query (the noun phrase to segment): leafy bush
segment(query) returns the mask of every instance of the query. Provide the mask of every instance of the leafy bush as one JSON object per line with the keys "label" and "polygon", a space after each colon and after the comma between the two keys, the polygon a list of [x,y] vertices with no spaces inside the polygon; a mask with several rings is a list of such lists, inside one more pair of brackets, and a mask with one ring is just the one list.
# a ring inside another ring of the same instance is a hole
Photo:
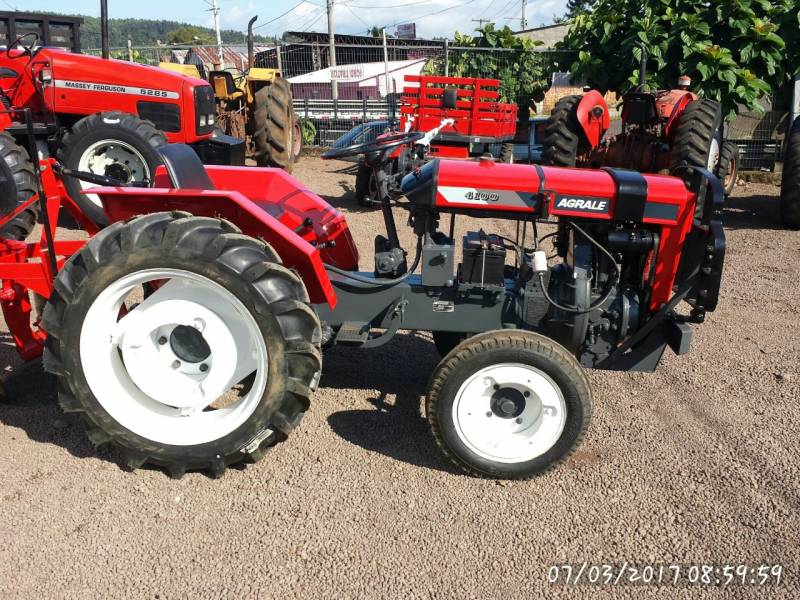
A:
{"label": "leafy bush", "polygon": [[779,88],[798,67],[798,29],[800,22],[796,0],[724,0],[712,2],[705,0],[598,0],[589,11],[577,15],[561,47],[578,51],[578,59],[572,66],[571,73],[603,91],[612,90],[624,92],[638,83],[639,43],[643,44],[649,56],[647,83],[650,87],[663,89],[675,87],[678,77],[683,74],[691,75],[696,89],[706,97],[720,101],[728,115],[733,114],[740,103],[752,110],[761,110],[757,99]]}

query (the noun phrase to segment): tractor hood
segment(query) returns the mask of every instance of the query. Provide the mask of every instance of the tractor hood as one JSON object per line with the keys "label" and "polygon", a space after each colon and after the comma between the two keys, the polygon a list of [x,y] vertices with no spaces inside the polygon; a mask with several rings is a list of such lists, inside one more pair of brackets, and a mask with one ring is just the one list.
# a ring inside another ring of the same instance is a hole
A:
{"label": "tractor hood", "polygon": [[35,55],[37,62],[48,61],[52,72],[48,95],[54,113],[84,115],[117,110],[133,114],[152,121],[165,132],[170,142],[190,143],[210,136],[213,127],[201,126],[199,116],[214,113],[213,90],[205,80],[158,68],[131,62],[73,53],[56,48],[45,48]]}

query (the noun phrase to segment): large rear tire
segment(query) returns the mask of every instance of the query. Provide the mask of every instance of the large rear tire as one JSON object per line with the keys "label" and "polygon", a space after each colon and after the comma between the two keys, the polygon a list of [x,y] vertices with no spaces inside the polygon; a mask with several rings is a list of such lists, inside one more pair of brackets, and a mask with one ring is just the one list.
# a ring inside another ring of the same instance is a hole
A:
{"label": "large rear tire", "polygon": [[783,224],[792,229],[800,229],[800,118],[794,120],[794,123],[787,144],[786,155],[784,160],[783,169],[780,202],[780,214]]}
{"label": "large rear tire", "polygon": [[43,325],[48,334],[44,358],[45,369],[59,377],[59,400],[64,412],[80,414],[93,444],[111,443],[121,449],[132,469],[147,463],[164,468],[174,478],[189,470],[203,470],[219,477],[230,464],[259,460],[270,446],[284,439],[305,414],[321,368],[319,319],[311,308],[303,282],[290,270],[280,266],[278,255],[265,243],[240,234],[232,224],[218,219],[193,217],[185,213],[153,213],[105,228],[63,266],[44,312]]}
{"label": "large rear tire", "polygon": [[259,166],[274,167],[282,168],[288,172],[292,170],[297,149],[294,142],[295,120],[289,84],[281,78],[276,78],[272,84],[263,87],[256,92],[254,101],[255,107],[253,115],[254,125],[253,141],[256,161]]}
{"label": "large rear tire", "polygon": [[717,175],[722,183],[725,196],[729,196],[734,190],[738,176],[739,154],[739,148],[731,142],[725,141],[722,146],[720,153]]}
{"label": "large rear tire", "polygon": [[671,168],[686,165],[706,168],[713,173],[717,172],[722,145],[721,127],[722,123],[722,109],[720,103],[709,99],[699,99],[688,104],[683,113],[679,118],[673,144],[671,160]]}
{"label": "large rear tire", "polygon": [[[30,199],[36,192],[36,181],[33,165],[27,152],[17,144],[12,136],[6,132],[0,132],[0,215],[6,215],[12,212],[22,203]],[[36,223],[38,215],[38,208],[34,205],[21,213],[2,228],[0,234],[4,238],[20,241],[25,239],[33,229]]]}
{"label": "large rear tire", "polygon": [[572,95],[561,98],[554,107],[545,125],[545,132],[543,141],[542,164],[550,166],[575,167],[577,156],[588,147],[588,142],[577,117],[577,107],[582,97],[578,95]]}
{"label": "large rear tire", "polygon": [[[153,180],[156,168],[164,163],[157,149],[167,143],[166,137],[154,124],[127,113],[115,111],[90,115],[78,121],[64,138],[57,154],[59,161],[70,169],[110,176],[125,182]],[[108,221],[98,197],[94,194],[84,195],[81,190],[96,185],[67,176],[65,186],[71,198],[93,222],[100,226],[108,225]]]}
{"label": "large rear tire", "polygon": [[499,478],[526,479],[551,469],[566,459],[582,441],[589,425],[592,409],[590,388],[585,373],[573,355],[553,340],[533,332],[502,330],[487,332],[471,337],[452,350],[437,367],[430,380],[427,394],[426,415],[437,444],[454,465],[471,475]]}
{"label": "large rear tire", "polygon": [[514,145],[512,142],[502,143],[500,150],[499,158],[499,162],[504,163],[510,164],[514,162]]}

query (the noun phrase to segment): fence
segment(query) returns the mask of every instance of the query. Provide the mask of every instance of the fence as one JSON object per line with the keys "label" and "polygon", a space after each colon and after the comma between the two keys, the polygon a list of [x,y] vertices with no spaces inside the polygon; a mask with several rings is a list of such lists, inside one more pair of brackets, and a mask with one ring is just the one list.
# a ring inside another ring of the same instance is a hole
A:
{"label": "fence", "polygon": [[[255,67],[280,69],[284,76],[291,81],[296,114],[308,122],[306,144],[328,146],[356,126],[368,123],[367,134],[372,135],[395,123],[398,116],[397,103],[406,74],[423,74],[494,78],[500,80],[501,100],[520,106],[520,120],[525,121],[528,116],[547,115],[558,97],[581,92],[568,84],[568,72],[575,57],[573,52],[452,47],[447,41],[424,46],[405,44],[403,40],[389,39],[384,49],[381,39],[372,44],[336,44],[336,67],[331,69],[328,44],[311,42],[281,43],[277,46],[255,46]],[[764,114],[743,113],[734,118],[726,128],[726,137],[739,145],[741,169],[771,170],[780,157],[787,112],[768,111]],[[220,60],[217,46],[154,46],[144,47],[111,48],[111,57],[151,65],[167,62],[196,65],[202,77]],[[221,48],[225,67],[235,71],[247,68],[247,49],[245,45],[226,45]],[[620,127],[616,118],[609,133],[616,133]],[[100,55],[100,49],[90,49],[83,52]],[[334,81],[338,98],[334,101]],[[554,79],[557,87],[549,88]]]}

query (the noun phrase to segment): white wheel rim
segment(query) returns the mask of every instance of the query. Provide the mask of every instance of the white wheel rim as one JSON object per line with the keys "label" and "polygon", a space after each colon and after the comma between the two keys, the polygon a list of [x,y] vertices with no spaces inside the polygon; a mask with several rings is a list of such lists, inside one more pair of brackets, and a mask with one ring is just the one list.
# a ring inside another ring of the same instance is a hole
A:
{"label": "white wheel rim", "polygon": [[[108,175],[116,177],[122,173],[125,184],[134,181],[139,182],[151,179],[150,169],[143,155],[133,146],[120,140],[106,139],[91,144],[81,156],[78,165],[78,171],[89,172],[100,175]],[[102,203],[96,194],[85,194],[88,199],[97,206],[102,207]],[[80,181],[81,189],[96,187],[96,184]]]}
{"label": "white wheel rim", "polygon": [[[517,463],[529,461],[542,455],[554,446],[563,432],[566,421],[566,404],[561,390],[551,377],[537,368],[528,365],[515,363],[504,363],[487,367],[475,373],[459,387],[452,409],[452,416],[457,434],[462,442],[473,452],[485,459],[502,463]],[[510,397],[518,400],[510,417],[497,408],[499,404]],[[520,405],[519,398],[524,399]]]}
{"label": "white wheel rim", "polygon": [[[240,300],[220,285],[196,273],[174,269],[150,269],[133,273],[117,280],[98,295],[87,312],[80,334],[80,358],[88,385],[97,400],[113,419],[132,432],[154,442],[181,446],[202,444],[219,439],[239,428],[253,413],[260,402],[267,384],[267,348],[256,321]],[[208,357],[194,363],[173,346],[174,333],[179,326],[192,327],[201,333],[210,350]],[[120,309],[126,297],[145,283],[169,280],[120,319]],[[229,405],[215,409],[212,405],[253,372],[255,376],[248,392]]]}
{"label": "white wheel rim", "polygon": [[717,166],[719,162],[720,154],[720,145],[718,140],[716,137],[712,140],[709,152],[708,159],[707,169],[713,173],[714,173]]}

